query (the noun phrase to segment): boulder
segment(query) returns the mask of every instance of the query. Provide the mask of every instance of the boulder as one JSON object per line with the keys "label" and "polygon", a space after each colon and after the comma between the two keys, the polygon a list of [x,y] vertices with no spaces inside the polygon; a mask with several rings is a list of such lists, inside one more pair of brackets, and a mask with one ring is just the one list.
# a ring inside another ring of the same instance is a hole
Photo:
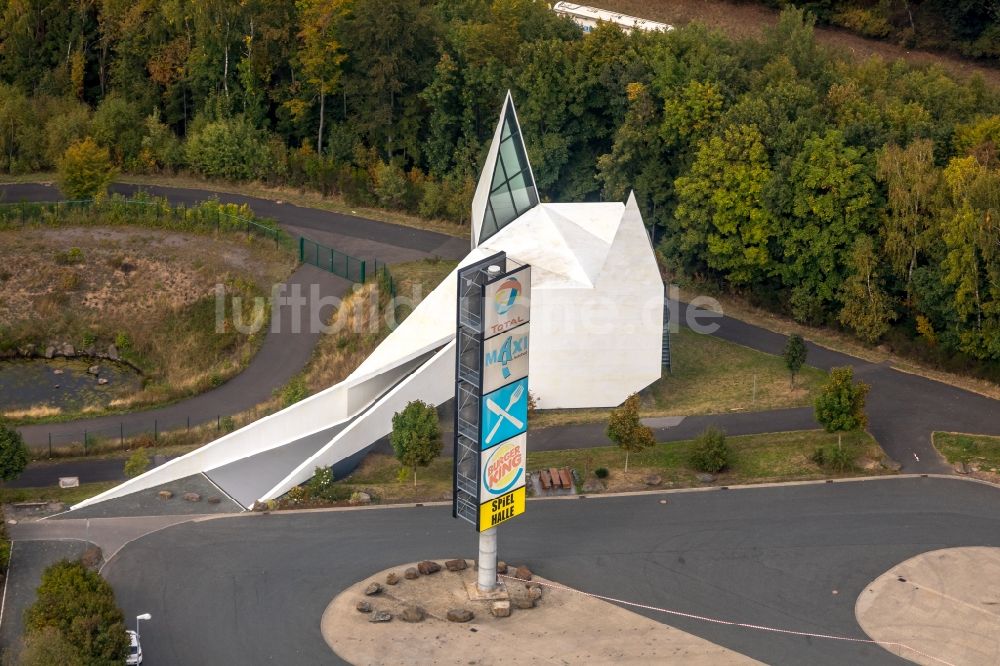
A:
{"label": "boulder", "polygon": [[62,347],[62,354],[67,357],[71,357],[76,355],[75,349],[73,345],[68,343],[64,343]]}
{"label": "boulder", "polygon": [[369,613],[373,611],[372,606],[370,602],[363,600],[359,600],[356,605],[356,610],[362,613]]}
{"label": "boulder", "polygon": [[408,567],[404,572],[404,578],[409,580],[413,580],[419,578],[419,573],[417,569],[413,567]]}
{"label": "boulder", "polygon": [[527,588],[528,593],[528,597],[533,600],[539,600],[542,596],[542,588],[538,585],[532,585]]}
{"label": "boulder", "polygon": [[372,582],[365,588],[364,595],[371,596],[379,594],[382,590],[382,586],[377,582]]}
{"label": "boulder", "polygon": [[98,365],[91,365],[93,366],[88,367],[87,372],[88,374],[97,375],[99,374],[100,370],[100,366]]}
{"label": "boulder", "polygon": [[183,499],[190,502],[198,502],[201,500],[201,496],[197,493],[193,492],[188,492],[183,495]]}
{"label": "boulder", "polygon": [[170,500],[173,496],[173,492],[169,490],[161,490],[158,494],[159,498],[163,500]]}
{"label": "boulder", "polygon": [[93,345],[86,347],[83,352],[86,356],[93,357],[94,357],[96,353],[96,349]]}
{"label": "boulder", "polygon": [[474,617],[474,613],[468,609],[460,608],[456,608],[454,609],[449,609],[446,614],[447,620],[451,622],[462,623],[471,621]]}
{"label": "boulder", "polygon": [[386,577],[386,584],[391,586],[392,585],[396,585],[399,581],[399,576],[394,572],[390,572]]}
{"label": "boulder", "polygon": [[377,610],[372,613],[369,619],[369,622],[377,623],[388,622],[392,621],[392,614],[387,611],[383,610]]}
{"label": "boulder", "polygon": [[113,344],[108,346],[107,353],[107,358],[114,361],[118,361],[120,358],[119,352],[116,346]]}
{"label": "boulder", "polygon": [[106,385],[110,382],[109,381],[108,379],[103,377],[99,377],[97,381],[98,385]]}
{"label": "boulder", "polygon": [[528,581],[532,580],[532,573],[527,566],[521,565],[515,569],[513,576],[521,580]]}
{"label": "boulder", "polygon": [[706,483],[712,483],[715,479],[714,475],[706,473],[699,473],[695,476],[699,482]]}
{"label": "boulder", "polygon": [[467,569],[467,563],[465,559],[453,559],[445,562],[445,567],[450,571],[455,572]]}
{"label": "boulder", "polygon": [[502,561],[497,561],[497,574],[506,574],[508,570],[508,566],[506,562]]}
{"label": "boulder", "polygon": [[352,505],[367,505],[371,503],[372,499],[369,494],[364,492],[356,491],[351,496],[349,502]]}
{"label": "boulder", "polygon": [[221,498],[217,496],[212,496],[207,499],[208,504],[217,505],[221,503]]}
{"label": "boulder", "polygon": [[511,612],[510,600],[499,600],[492,603],[490,611],[493,616],[498,618],[505,617],[509,617]]}
{"label": "boulder", "polygon": [[524,610],[534,608],[535,604],[535,600],[528,597],[517,597],[512,600],[516,608]]}
{"label": "boulder", "polygon": [[644,480],[645,485],[650,486],[657,486],[661,485],[662,481],[662,477],[657,474],[650,474],[645,477]]}
{"label": "boulder", "polygon": [[422,607],[410,604],[405,607],[399,616],[403,621],[411,623],[421,622],[425,619],[426,613]]}
{"label": "boulder", "polygon": [[417,566],[418,572],[423,575],[429,575],[437,572],[441,570],[441,566],[437,562],[431,561],[422,561]]}
{"label": "boulder", "polygon": [[64,370],[60,368],[58,368],[53,371],[53,373],[56,375],[62,375],[64,374]]}

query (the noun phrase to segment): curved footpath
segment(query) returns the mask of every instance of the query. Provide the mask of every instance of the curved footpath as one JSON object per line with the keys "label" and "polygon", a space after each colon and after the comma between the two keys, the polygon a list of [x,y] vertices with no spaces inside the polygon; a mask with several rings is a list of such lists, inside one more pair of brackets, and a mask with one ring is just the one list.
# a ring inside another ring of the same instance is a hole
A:
{"label": "curved footpath", "polygon": [[[931,433],[936,430],[1000,435],[1000,401],[880,364],[872,363],[810,343],[808,364],[826,370],[838,366],[853,366],[856,376],[872,386],[868,401],[869,430],[905,473],[947,473],[951,471],[932,446]],[[302,208],[263,199],[189,189],[116,185],[114,191],[129,194],[141,188],[176,203],[192,204],[215,195],[222,201],[250,205],[257,214],[274,218],[287,229],[298,230],[339,249],[392,262],[431,256],[461,258],[467,250],[465,241],[435,233],[313,209]],[[291,359],[267,361],[272,371],[248,376],[257,364],[273,357],[258,355],[246,371],[218,389],[174,405],[150,411],[70,423],[27,427],[21,430],[31,442],[39,443],[49,431],[75,435],[86,427],[117,428],[120,421],[135,425],[139,432],[150,429],[148,422],[161,414],[168,427],[183,427],[195,408],[204,409],[202,422],[251,407],[284,383],[275,381],[276,373],[287,372],[285,382],[305,364],[316,341],[305,334],[290,334],[275,344],[295,346],[298,355]],[[733,435],[793,430],[815,427],[809,408],[765,412],[651,420],[659,440],[688,439],[709,424],[719,425]],[[607,445],[603,424],[545,428],[531,433],[528,444],[535,450]],[[727,317],[718,317],[717,337],[767,353],[780,355],[786,341],[785,336]],[[55,188],[39,185],[0,185],[7,201],[59,199]],[[688,308],[681,305],[680,320],[687,320]],[[265,348],[278,334],[270,333]],[[372,254],[357,252],[357,248],[372,250]],[[232,386],[243,386],[242,390],[228,389]]]}
{"label": "curved footpath", "polygon": [[[274,318],[281,326],[272,324],[260,349],[245,370],[216,389],[160,408],[62,423],[27,426],[19,428],[28,443],[38,447],[47,446],[50,440],[56,446],[72,442],[82,442],[84,436],[110,438],[177,429],[215,422],[221,417],[249,410],[267,399],[303,369],[309,360],[321,334],[308,331],[308,315],[313,298],[326,299],[345,295],[352,283],[313,266],[301,265],[286,282],[286,293],[293,293],[296,288],[307,299],[300,330],[293,329],[294,309],[282,305]],[[435,233],[314,209],[302,208],[265,199],[192,189],[116,184],[111,189],[116,193],[131,195],[140,189],[154,195],[165,197],[170,203],[190,206],[214,196],[224,203],[248,204],[257,216],[275,218],[292,236],[303,236],[356,257],[393,263],[437,256],[452,259],[463,258],[468,244],[463,240]],[[56,201],[63,198],[56,187],[40,184],[0,184],[0,199],[7,202],[30,201]],[[328,309],[319,311],[325,316],[329,314]]]}

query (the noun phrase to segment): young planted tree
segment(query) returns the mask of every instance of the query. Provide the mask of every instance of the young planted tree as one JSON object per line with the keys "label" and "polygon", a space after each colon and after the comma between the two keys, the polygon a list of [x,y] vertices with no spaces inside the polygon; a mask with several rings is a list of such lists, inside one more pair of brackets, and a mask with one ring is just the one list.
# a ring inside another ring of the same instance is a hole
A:
{"label": "young planted tree", "polygon": [[871,387],[863,382],[853,382],[853,368],[849,367],[832,368],[828,381],[822,388],[814,403],[816,420],[829,432],[838,432],[838,450],[841,450],[841,436],[844,431],[852,431],[864,428],[867,424],[867,417],[864,410],[866,397]]}
{"label": "young planted tree", "polygon": [[99,147],[93,139],[88,137],[69,146],[58,164],[59,185],[64,195],[70,199],[87,199],[103,196],[115,175],[115,171],[112,166],[108,149]]}
{"label": "young planted tree", "polygon": [[413,469],[414,487],[417,482],[417,466],[426,467],[439,455],[443,447],[437,412],[435,406],[416,400],[407,404],[403,411],[395,413],[392,419],[392,429],[390,440],[397,458],[402,465]]}
{"label": "young planted tree", "polygon": [[795,385],[795,378],[797,374],[806,361],[808,351],[804,341],[801,335],[793,333],[789,337],[783,352],[783,356],[786,366],[790,373],[790,382],[793,389]]}
{"label": "young planted tree", "polygon": [[639,409],[640,399],[638,394],[634,393],[625,400],[621,406],[611,411],[606,432],[608,438],[617,444],[626,454],[624,471],[627,475],[629,456],[633,452],[639,452],[655,444],[654,436],[651,429],[640,422]]}
{"label": "young planted tree", "polygon": [[16,479],[23,471],[27,465],[29,457],[29,453],[21,435],[18,431],[0,420],[0,481],[10,481]]}

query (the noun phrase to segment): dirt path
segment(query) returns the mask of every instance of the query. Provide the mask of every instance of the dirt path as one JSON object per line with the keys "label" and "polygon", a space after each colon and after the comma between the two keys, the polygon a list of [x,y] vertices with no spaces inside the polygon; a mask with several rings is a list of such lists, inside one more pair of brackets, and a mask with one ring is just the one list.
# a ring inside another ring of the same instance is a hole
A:
{"label": "dirt path", "polygon": [[[738,4],[717,0],[596,0],[595,5],[679,26],[683,26],[692,21],[698,21],[710,27],[719,29],[735,39],[761,36],[765,27],[776,24],[778,12],[756,4]],[[983,65],[957,57],[923,51],[909,50],[889,42],[867,39],[844,30],[828,27],[817,27],[815,33],[817,40],[822,44],[842,49],[862,59],[876,55],[888,61],[903,59],[914,65],[926,65],[936,63],[952,74],[963,77],[979,73],[990,84],[1000,87],[1000,68]]]}

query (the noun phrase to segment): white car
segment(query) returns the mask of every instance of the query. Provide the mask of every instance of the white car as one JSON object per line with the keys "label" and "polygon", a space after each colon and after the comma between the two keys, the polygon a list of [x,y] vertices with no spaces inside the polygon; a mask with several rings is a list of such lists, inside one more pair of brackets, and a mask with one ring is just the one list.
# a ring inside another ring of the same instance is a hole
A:
{"label": "white car", "polygon": [[128,666],[138,666],[143,662],[142,651],[137,632],[130,630],[126,630],[129,639],[130,651],[125,663]]}

